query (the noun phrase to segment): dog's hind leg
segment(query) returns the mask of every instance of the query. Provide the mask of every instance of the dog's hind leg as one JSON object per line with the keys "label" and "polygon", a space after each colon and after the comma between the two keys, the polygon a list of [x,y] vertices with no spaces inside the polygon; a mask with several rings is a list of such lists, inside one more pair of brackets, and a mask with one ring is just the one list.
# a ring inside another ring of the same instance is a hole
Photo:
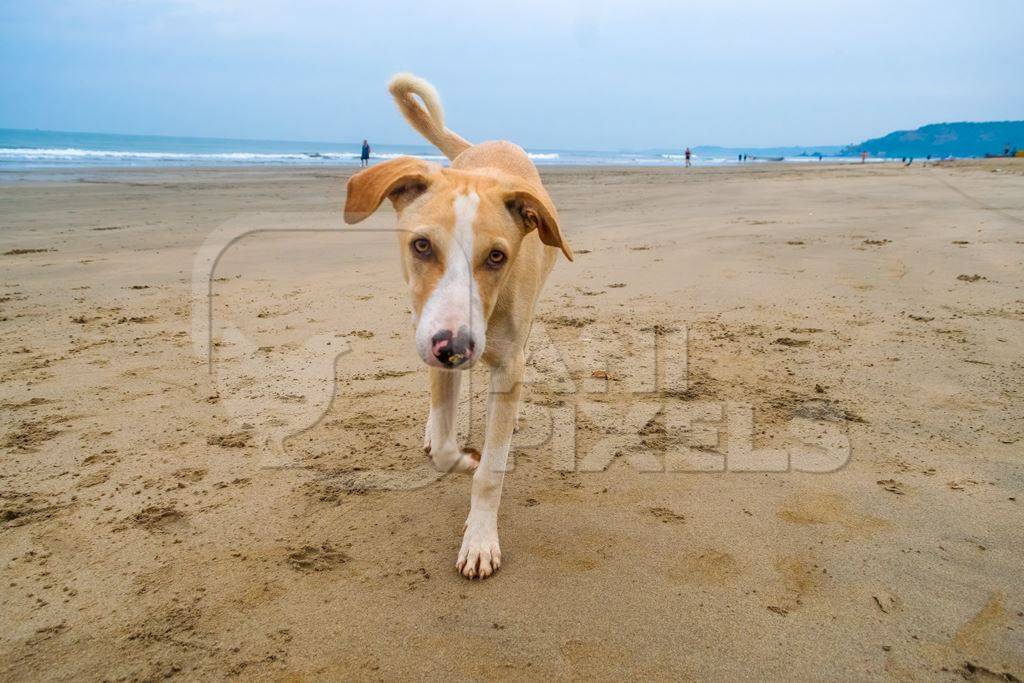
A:
{"label": "dog's hind leg", "polygon": [[431,405],[425,431],[424,450],[428,452],[435,469],[444,472],[472,472],[476,467],[480,458],[475,453],[461,450],[458,445],[457,422],[457,412],[460,382],[462,372],[430,368],[431,388]]}
{"label": "dog's hind leg", "polygon": [[474,474],[471,498],[471,508],[465,526],[464,536],[456,564],[457,569],[467,578],[486,578],[502,564],[497,529],[497,516],[519,398],[524,367],[524,354],[517,352],[502,365],[493,367],[491,373],[491,389],[488,401],[487,422],[484,451],[479,466]]}

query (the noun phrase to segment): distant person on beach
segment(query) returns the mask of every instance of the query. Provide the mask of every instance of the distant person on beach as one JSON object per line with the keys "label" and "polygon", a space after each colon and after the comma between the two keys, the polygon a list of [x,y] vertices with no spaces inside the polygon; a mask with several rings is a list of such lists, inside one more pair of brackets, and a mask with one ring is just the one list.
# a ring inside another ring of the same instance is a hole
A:
{"label": "distant person on beach", "polygon": [[742,154],[738,154],[737,157],[738,162],[742,163]]}
{"label": "distant person on beach", "polygon": [[867,152],[863,150],[860,154],[860,159],[862,164],[866,162]]}
{"label": "distant person on beach", "polygon": [[365,138],[362,143],[361,154],[361,167],[368,167],[368,164],[371,150],[367,140]]}
{"label": "distant person on beach", "polygon": [[685,162],[685,167],[691,167],[691,150],[687,147],[684,152]]}

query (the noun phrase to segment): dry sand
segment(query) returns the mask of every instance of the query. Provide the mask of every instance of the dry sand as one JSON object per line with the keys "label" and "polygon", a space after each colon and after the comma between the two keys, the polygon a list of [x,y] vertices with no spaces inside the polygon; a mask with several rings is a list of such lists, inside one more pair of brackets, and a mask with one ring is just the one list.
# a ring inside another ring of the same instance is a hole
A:
{"label": "dry sand", "polygon": [[[544,173],[578,260],[559,263],[540,304],[541,338],[499,523],[505,562],[495,578],[466,582],[453,570],[470,489],[466,477],[431,478],[420,447],[427,402],[425,371],[415,356],[393,236],[341,226],[345,170],[145,170],[4,174],[0,181],[0,454],[0,674],[4,680],[241,677],[267,679],[521,678],[778,679],[1024,680],[1022,453],[1024,449],[1024,164],[1002,160],[929,167],[801,165],[714,169],[549,169]],[[595,393],[588,351],[610,325],[629,341],[657,331],[689,334],[689,385],[634,394],[638,363],[615,351],[606,393]],[[815,429],[850,461],[835,473],[664,471],[681,453],[715,462],[744,444],[743,406],[752,406],[755,447],[791,448]],[[227,247],[212,276],[213,372],[193,340],[207,318],[202,298],[193,322],[192,268],[203,240],[242,226],[259,229]],[[603,472],[562,471],[595,452],[616,457]],[[702,431],[678,418],[700,413],[710,422]],[[385,209],[369,226],[386,232],[393,216]]]}

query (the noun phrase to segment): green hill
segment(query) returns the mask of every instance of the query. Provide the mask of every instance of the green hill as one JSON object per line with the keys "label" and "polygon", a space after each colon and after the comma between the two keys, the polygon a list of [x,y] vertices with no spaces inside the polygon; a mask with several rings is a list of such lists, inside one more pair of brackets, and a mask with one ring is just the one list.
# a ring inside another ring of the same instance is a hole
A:
{"label": "green hill", "polygon": [[890,157],[924,157],[931,155],[936,158],[951,157],[980,157],[986,154],[1002,154],[1007,146],[1011,149],[1024,149],[1024,121],[1003,121],[999,122],[964,122],[929,124],[912,131],[899,131],[844,148],[842,154],[854,156],[864,151],[873,156]]}

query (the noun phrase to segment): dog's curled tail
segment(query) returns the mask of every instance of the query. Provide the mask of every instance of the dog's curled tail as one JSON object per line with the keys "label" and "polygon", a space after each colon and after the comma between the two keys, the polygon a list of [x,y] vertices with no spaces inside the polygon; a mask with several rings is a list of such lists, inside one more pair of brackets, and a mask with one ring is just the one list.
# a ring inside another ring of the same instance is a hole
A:
{"label": "dog's curled tail", "polygon": [[[393,76],[388,85],[389,90],[406,120],[430,142],[443,152],[449,159],[453,159],[460,153],[472,145],[464,139],[444,126],[444,115],[439,95],[433,85],[421,78],[409,73],[400,73]],[[413,97],[418,95],[426,109]]]}

